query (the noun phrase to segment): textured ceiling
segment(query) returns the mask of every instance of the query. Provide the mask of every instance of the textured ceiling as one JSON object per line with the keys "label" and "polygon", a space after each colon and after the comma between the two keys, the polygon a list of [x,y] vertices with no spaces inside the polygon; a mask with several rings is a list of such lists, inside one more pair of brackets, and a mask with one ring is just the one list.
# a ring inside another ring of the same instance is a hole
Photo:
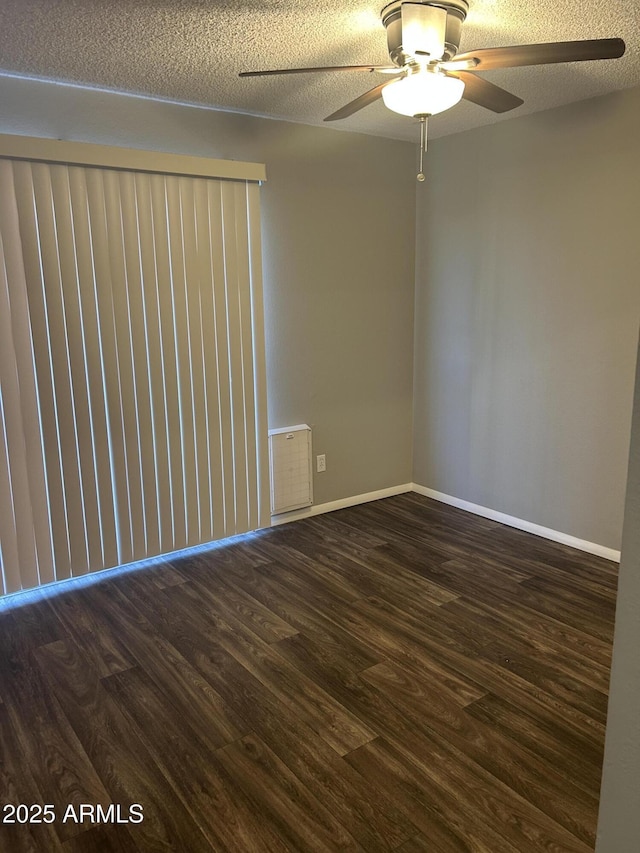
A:
{"label": "textured ceiling", "polygon": [[[8,73],[56,80],[313,124],[384,79],[370,73],[333,73],[238,79],[240,70],[343,64],[387,63],[386,37],[378,15],[384,3],[373,0],[229,0],[223,3],[201,0],[0,0],[0,68]],[[640,0],[470,0],[470,13],[464,26],[460,52],[473,48],[589,38],[623,37],[628,50],[622,59],[485,72],[486,78],[524,98],[525,105],[500,117],[466,101],[430,121],[430,136],[437,137],[640,84]],[[332,126],[395,138],[415,140],[415,120],[395,115],[378,102]]]}

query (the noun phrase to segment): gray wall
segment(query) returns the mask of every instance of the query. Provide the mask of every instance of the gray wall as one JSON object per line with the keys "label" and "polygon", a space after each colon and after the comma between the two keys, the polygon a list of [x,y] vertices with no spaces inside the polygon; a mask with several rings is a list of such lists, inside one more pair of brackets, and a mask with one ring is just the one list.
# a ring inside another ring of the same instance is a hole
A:
{"label": "gray wall", "polygon": [[424,486],[610,548],[620,548],[640,301],[640,158],[640,87],[438,140],[429,149],[427,181],[418,196],[414,422],[414,481]]}
{"label": "gray wall", "polygon": [[314,429],[314,452],[327,454],[327,472],[315,477],[315,503],[324,503],[411,481],[411,439],[415,231],[415,147],[407,143],[342,132],[37,82],[0,77],[0,132],[69,139],[220,158],[265,162],[268,179],[261,192],[262,206],[269,407],[269,425],[274,428],[307,421]]}
{"label": "gray wall", "polygon": [[596,851],[600,853],[636,853],[640,848],[640,564],[640,352],[639,348],[631,448],[617,604],[603,777]]}

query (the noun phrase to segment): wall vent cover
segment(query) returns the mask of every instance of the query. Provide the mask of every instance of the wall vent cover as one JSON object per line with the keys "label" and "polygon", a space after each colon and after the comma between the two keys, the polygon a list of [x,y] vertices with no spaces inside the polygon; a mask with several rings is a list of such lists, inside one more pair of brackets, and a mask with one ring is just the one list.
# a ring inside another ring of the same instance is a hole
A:
{"label": "wall vent cover", "polygon": [[269,430],[270,485],[271,489],[271,514],[273,515],[312,505],[312,475],[311,428],[305,424]]}

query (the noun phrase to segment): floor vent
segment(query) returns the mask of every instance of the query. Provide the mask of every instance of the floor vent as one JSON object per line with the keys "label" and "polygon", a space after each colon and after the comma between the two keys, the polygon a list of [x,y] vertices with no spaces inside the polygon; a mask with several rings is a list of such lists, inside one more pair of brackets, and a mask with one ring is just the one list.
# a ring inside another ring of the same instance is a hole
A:
{"label": "floor vent", "polygon": [[311,444],[311,428],[305,424],[269,430],[270,483],[271,487],[271,514],[273,515],[309,506],[313,503],[312,489]]}

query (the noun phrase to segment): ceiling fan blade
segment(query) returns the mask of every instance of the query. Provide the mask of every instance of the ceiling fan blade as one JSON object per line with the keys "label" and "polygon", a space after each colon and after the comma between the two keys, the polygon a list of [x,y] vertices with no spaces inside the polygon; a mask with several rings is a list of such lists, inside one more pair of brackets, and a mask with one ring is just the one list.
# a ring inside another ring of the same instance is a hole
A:
{"label": "ceiling fan blade", "polygon": [[481,71],[499,68],[570,62],[619,58],[624,54],[626,45],[623,40],[618,38],[559,42],[481,49],[456,55],[455,61],[477,59],[476,71]]}
{"label": "ceiling fan blade", "polygon": [[448,72],[448,76],[454,76],[464,82],[465,88],[462,97],[471,102],[497,113],[502,113],[516,108],[524,103],[522,99],[491,83],[483,78],[477,77],[474,73],[462,71]]}
{"label": "ceiling fan blade", "polygon": [[345,66],[311,67],[305,68],[281,69],[239,72],[239,77],[252,77],[293,74],[322,72],[339,71],[359,71],[389,73],[398,71],[398,66],[360,65],[347,65]]}
{"label": "ceiling fan blade", "polygon": [[382,91],[389,84],[402,77],[402,75],[398,75],[373,88],[341,108],[324,119],[324,121],[332,121],[342,119],[351,115],[372,103],[376,100],[381,97]]}

